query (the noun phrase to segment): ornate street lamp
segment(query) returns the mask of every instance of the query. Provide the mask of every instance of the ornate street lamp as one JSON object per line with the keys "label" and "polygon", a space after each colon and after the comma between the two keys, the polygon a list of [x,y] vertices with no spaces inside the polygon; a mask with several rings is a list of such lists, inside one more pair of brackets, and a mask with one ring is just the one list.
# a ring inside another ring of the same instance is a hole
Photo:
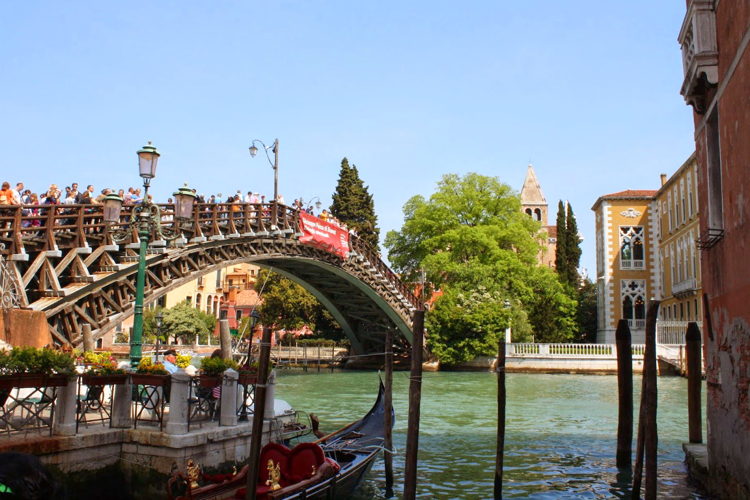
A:
{"label": "ornate street lamp", "polygon": [[175,205],[174,228],[170,230],[161,226],[161,213],[158,206],[150,201],[148,191],[151,180],[155,177],[158,160],[160,156],[156,148],[149,141],[147,145],[137,151],[139,162],[139,174],[143,180],[144,194],[143,201],[134,207],[126,227],[119,227],[123,199],[113,193],[104,198],[104,219],[115,242],[120,243],[126,241],[132,228],[138,228],[139,252],[134,310],[133,331],[130,341],[130,363],[133,368],[137,367],[142,356],[143,310],[147,248],[152,234],[160,240],[171,241],[182,236],[180,229],[182,223],[191,217],[195,195],[186,185],[175,192],[175,198],[179,200]]}
{"label": "ornate street lamp", "polygon": [[[256,143],[260,144],[263,148],[268,160],[274,171],[274,186],[272,218],[272,225],[277,226],[277,215],[278,187],[278,162],[279,140],[275,139],[274,143],[270,147],[266,146],[264,142],[254,138],[249,149],[250,155],[254,158],[257,154],[259,149],[256,145]],[[272,150],[274,154],[274,160],[272,161],[268,152],[270,150]]]}

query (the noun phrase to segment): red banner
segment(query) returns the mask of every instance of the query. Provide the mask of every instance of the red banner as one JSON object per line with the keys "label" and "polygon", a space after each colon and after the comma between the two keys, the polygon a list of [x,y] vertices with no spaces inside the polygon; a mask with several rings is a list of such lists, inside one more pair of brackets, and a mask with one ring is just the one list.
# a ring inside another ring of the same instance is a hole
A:
{"label": "red banner", "polygon": [[304,212],[300,212],[300,229],[303,234],[299,239],[299,241],[309,245],[335,254],[343,258],[347,258],[350,250],[349,239],[349,232],[341,227]]}

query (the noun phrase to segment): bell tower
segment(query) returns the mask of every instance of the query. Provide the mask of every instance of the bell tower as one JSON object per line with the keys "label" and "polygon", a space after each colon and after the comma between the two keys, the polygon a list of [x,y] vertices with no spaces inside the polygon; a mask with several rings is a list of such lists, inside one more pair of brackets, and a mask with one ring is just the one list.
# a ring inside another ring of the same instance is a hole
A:
{"label": "bell tower", "polygon": [[542,226],[548,226],[548,204],[536,176],[532,165],[529,164],[523,186],[520,193],[521,202],[523,211],[533,219],[541,223]]}

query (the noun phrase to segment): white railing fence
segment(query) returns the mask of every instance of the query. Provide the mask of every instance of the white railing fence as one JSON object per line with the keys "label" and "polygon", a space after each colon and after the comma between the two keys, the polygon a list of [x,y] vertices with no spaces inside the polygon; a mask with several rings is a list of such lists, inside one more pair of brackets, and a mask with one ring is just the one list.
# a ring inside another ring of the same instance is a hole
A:
{"label": "white railing fence", "polygon": [[[685,345],[685,335],[689,321],[669,321],[659,320],[657,323],[657,343],[661,344],[676,345]],[[699,328],[702,332],[702,321],[697,322]]]}
{"label": "white railing fence", "polygon": [[[545,343],[512,343],[506,345],[506,356],[511,357],[530,357],[596,359],[606,358],[609,359],[616,359],[617,355],[616,344],[591,344],[553,343],[549,344]],[[635,344],[631,346],[633,358],[638,359],[643,357],[644,344]]]}

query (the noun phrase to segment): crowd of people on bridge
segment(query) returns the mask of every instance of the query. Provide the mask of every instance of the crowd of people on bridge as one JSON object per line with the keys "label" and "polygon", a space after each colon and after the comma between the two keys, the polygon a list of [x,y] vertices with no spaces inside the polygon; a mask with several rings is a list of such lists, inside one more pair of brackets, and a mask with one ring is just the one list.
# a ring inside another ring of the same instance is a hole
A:
{"label": "crowd of people on bridge", "polygon": [[[9,181],[4,181],[0,190],[0,207],[23,205],[22,213],[25,217],[36,215],[43,216],[46,212],[43,207],[53,205],[101,205],[106,196],[115,193],[122,199],[124,205],[137,205],[144,201],[141,189],[132,187],[115,191],[109,188],[102,189],[97,193],[95,187],[89,184],[85,189],[79,190],[79,184],[74,182],[64,188],[64,193],[54,182],[45,190],[39,193],[35,192],[27,188],[23,182],[18,182],[13,189]],[[266,196],[254,191],[248,191],[244,196],[240,190],[233,194],[228,196],[223,200],[222,194],[205,196],[192,189],[196,196],[196,202],[200,205],[229,204],[238,206],[229,211],[236,212],[241,211],[240,204],[245,203],[267,205]],[[349,229],[346,224],[340,221],[325,208],[319,214],[314,213],[313,206],[309,204],[306,207],[302,198],[296,198],[292,204],[292,208],[316,216],[356,235],[353,229]],[[43,224],[41,219],[26,219],[22,222],[24,227],[37,227]],[[276,201],[283,206],[285,202],[283,195],[279,194]],[[173,203],[172,198],[168,198],[167,203]],[[150,193],[147,200],[152,201]],[[206,206],[207,211],[212,210]]]}

